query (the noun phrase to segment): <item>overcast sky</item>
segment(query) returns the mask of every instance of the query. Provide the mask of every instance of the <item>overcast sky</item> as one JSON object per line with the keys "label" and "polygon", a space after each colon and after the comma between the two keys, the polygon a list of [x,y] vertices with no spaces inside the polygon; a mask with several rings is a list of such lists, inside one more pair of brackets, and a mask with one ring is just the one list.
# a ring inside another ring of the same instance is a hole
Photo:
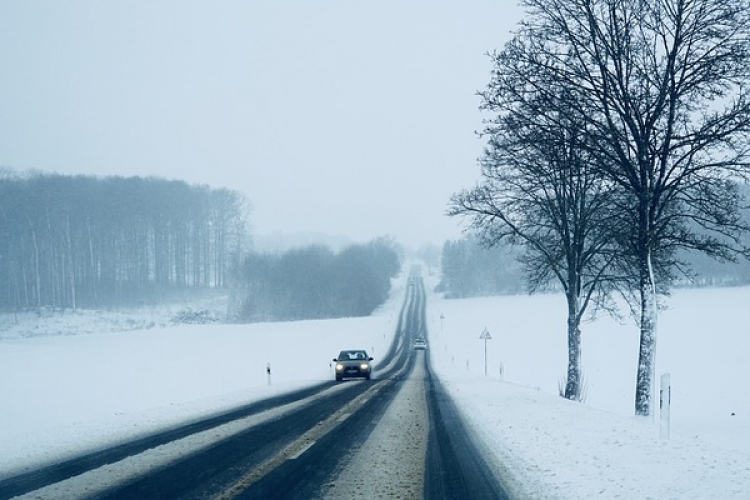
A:
{"label": "overcast sky", "polygon": [[69,174],[158,176],[241,191],[253,205],[251,223],[255,234],[314,232],[347,236],[357,242],[388,234],[408,246],[460,237],[459,221],[444,216],[450,194],[474,184],[480,176],[476,160],[484,144],[474,133],[482,127],[477,93],[489,82],[491,63],[486,53],[502,47],[521,14],[514,0],[478,0],[456,1],[399,0],[75,1],[0,0],[0,165],[22,172],[31,169]]}

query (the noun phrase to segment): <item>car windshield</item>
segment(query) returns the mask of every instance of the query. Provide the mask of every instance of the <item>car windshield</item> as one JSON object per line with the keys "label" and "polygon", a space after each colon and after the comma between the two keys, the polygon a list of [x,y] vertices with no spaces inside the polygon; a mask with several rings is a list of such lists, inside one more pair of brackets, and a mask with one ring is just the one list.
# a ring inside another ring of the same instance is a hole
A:
{"label": "car windshield", "polygon": [[368,358],[367,353],[364,351],[343,351],[339,354],[338,361],[367,360]]}

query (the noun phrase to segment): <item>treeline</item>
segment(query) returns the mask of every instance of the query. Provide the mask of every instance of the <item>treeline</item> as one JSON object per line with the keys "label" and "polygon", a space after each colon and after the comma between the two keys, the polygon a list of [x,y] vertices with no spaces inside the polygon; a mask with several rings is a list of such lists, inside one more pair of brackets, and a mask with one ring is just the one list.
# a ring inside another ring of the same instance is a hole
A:
{"label": "treeline", "polygon": [[518,259],[518,252],[511,248],[505,247],[497,247],[488,248],[482,245],[474,238],[468,238],[456,241],[446,241],[442,248],[441,267],[441,280],[436,290],[444,293],[447,298],[463,298],[475,296],[485,296],[521,293],[524,289],[524,279]]}
{"label": "treeline", "polygon": [[[471,236],[465,239],[444,242],[440,261],[441,279],[435,291],[444,293],[446,298],[461,298],[524,293],[527,289],[521,250],[506,245],[501,245],[488,248]],[[697,252],[682,252],[680,260],[684,273],[674,284],[679,287],[724,286],[750,285],[750,261],[743,259],[733,262],[720,262]],[[555,289],[556,283],[551,281],[545,285],[550,289]]]}
{"label": "treeline", "polygon": [[280,255],[253,253],[246,256],[241,267],[231,313],[237,321],[273,321],[365,316],[370,314],[388,298],[392,279],[400,270],[401,260],[398,250],[390,239],[380,238],[365,244],[351,245],[336,253],[324,246],[314,245],[289,251]]}
{"label": "treeline", "polygon": [[693,252],[685,255],[682,261],[685,265],[685,274],[675,281],[675,286],[682,287],[695,287],[712,286],[721,287],[750,285],[750,261],[741,258],[734,262],[722,262],[702,254]]}
{"label": "treeline", "polygon": [[245,234],[246,211],[244,199],[238,192],[155,178],[71,176],[40,174],[21,177],[9,171],[0,174],[0,308],[20,310],[45,307],[60,308],[95,307],[143,302],[176,289],[195,287],[226,287],[230,260],[239,254]]}

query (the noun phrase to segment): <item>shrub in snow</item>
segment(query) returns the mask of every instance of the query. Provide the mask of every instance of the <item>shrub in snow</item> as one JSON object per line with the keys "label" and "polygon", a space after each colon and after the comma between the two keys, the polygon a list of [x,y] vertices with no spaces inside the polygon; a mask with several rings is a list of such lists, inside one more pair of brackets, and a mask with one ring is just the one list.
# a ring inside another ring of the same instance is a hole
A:
{"label": "shrub in snow", "polygon": [[218,322],[219,320],[217,316],[213,312],[206,309],[198,310],[193,310],[189,308],[179,311],[172,319],[172,321],[177,324],[208,324]]}

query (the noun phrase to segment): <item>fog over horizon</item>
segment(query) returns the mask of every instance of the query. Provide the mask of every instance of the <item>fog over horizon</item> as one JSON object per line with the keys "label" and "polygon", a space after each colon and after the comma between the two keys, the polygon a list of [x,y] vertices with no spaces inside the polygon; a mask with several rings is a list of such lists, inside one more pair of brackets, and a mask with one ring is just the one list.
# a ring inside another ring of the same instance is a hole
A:
{"label": "fog over horizon", "polygon": [[489,82],[491,63],[487,54],[502,47],[521,15],[514,2],[478,1],[460,5],[449,2],[347,1],[201,2],[114,2],[33,0],[0,3],[0,117],[0,165],[21,172],[32,170],[74,175],[154,176],[236,190],[244,194],[253,207],[250,220],[254,236],[321,234],[361,241],[387,235],[410,247],[461,236],[460,222],[444,216],[451,193],[474,185],[480,176],[476,160],[485,144],[475,133],[483,127],[477,94]]}

